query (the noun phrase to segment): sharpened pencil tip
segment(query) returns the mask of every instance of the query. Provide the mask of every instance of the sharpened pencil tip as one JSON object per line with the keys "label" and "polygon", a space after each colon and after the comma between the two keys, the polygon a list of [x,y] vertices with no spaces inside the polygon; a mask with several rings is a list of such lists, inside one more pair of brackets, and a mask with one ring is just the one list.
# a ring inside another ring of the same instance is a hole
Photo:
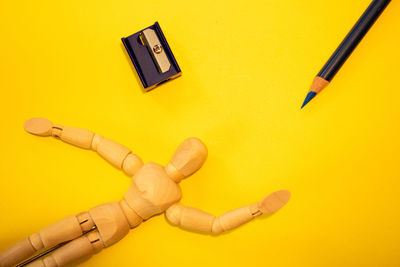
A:
{"label": "sharpened pencil tip", "polygon": [[308,92],[308,93],[301,107],[302,108],[317,95],[317,93],[312,91]]}

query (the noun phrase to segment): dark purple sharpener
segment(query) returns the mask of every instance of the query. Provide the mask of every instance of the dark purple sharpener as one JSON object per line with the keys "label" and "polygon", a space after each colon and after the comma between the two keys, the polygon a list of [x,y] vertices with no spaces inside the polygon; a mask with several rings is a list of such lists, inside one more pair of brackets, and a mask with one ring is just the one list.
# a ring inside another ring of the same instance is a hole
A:
{"label": "dark purple sharpener", "polygon": [[[169,80],[179,77],[182,74],[178,64],[157,21],[156,23],[136,33],[125,38],[121,38],[124,45],[137,72],[140,79],[145,90],[148,91]],[[155,32],[171,66],[168,71],[161,73],[157,67],[155,60],[152,56],[148,48],[141,40],[141,33],[147,29],[151,29]]]}

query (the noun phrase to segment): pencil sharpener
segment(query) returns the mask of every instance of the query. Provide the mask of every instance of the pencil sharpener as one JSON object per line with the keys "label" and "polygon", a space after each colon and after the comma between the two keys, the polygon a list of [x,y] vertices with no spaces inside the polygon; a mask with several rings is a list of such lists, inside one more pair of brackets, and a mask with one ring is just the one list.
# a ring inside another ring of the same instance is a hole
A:
{"label": "pencil sharpener", "polygon": [[151,90],[161,84],[178,77],[181,75],[181,71],[176,60],[160,27],[157,21],[156,23],[134,34],[122,39],[124,45],[137,72],[144,88],[147,91]]}

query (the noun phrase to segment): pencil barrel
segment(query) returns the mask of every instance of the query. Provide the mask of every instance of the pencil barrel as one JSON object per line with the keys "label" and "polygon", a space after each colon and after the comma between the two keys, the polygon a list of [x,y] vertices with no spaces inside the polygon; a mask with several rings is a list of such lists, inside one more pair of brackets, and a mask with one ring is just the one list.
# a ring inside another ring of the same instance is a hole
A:
{"label": "pencil barrel", "polygon": [[350,31],[339,46],[335,51],[328,61],[317,75],[318,76],[328,81],[332,79],[343,64],[374,23],[386,7],[389,4],[390,0],[374,0],[369,6]]}

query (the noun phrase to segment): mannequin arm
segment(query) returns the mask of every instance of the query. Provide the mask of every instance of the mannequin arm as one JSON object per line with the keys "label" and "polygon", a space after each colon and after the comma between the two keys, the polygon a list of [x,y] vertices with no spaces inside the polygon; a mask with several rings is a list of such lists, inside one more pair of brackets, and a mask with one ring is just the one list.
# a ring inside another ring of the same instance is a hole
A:
{"label": "mannequin arm", "polygon": [[173,205],[167,209],[166,214],[167,219],[173,224],[191,230],[195,230],[203,232],[214,233],[218,234],[236,228],[245,223],[262,214],[272,214],[284,206],[288,201],[290,197],[290,191],[282,190],[273,193],[264,198],[262,201],[233,210],[219,216],[218,217],[195,208],[185,206],[178,203]]}
{"label": "mannequin arm", "polygon": [[109,139],[85,129],[83,129],[58,125],[54,125],[48,120],[44,118],[31,118],[25,122],[24,127],[27,132],[41,136],[53,136],[67,143],[86,149],[90,149],[95,151],[102,157],[114,166],[124,171],[128,176],[133,176],[136,171],[142,167],[143,163],[141,159],[124,146],[110,139]]}

